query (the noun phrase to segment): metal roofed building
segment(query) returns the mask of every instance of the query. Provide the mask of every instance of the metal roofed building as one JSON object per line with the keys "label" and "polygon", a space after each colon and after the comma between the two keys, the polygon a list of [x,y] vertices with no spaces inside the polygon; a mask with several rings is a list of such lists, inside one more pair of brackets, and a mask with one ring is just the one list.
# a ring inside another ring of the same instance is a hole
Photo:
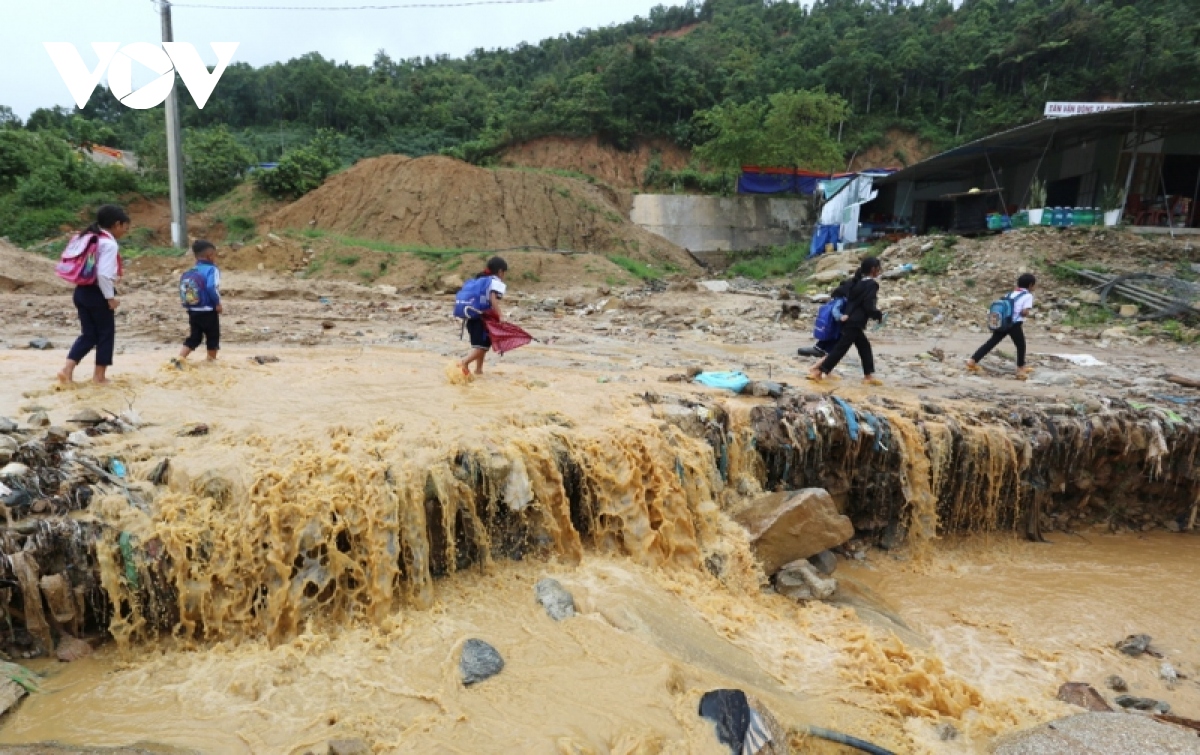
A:
{"label": "metal roofed building", "polygon": [[954,219],[954,205],[947,197],[975,190],[996,190],[994,211],[1011,213],[1029,207],[1029,189],[1035,177],[1046,184],[1046,207],[1102,207],[1106,187],[1125,189],[1124,220],[1130,224],[1163,227],[1200,226],[1200,213],[1195,206],[1200,187],[1200,101],[1173,103],[1138,104],[1065,117],[1050,117],[986,137],[934,156],[877,181],[880,196],[862,209],[866,221],[904,225],[922,234],[932,228],[950,229]]}

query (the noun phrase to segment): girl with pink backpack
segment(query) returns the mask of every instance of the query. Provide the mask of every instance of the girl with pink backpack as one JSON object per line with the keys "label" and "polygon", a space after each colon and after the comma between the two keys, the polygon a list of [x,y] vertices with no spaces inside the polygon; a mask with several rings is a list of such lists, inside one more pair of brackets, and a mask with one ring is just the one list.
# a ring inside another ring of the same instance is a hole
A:
{"label": "girl with pink backpack", "polygon": [[107,383],[106,370],[112,364],[115,341],[115,312],[119,305],[115,285],[123,273],[118,240],[127,234],[132,223],[123,208],[112,205],[104,205],[98,209],[96,222],[70,240],[56,268],[59,277],[75,285],[73,299],[81,324],[81,334],[70,350],[65,365],[58,374],[59,381],[65,384],[72,382],[75,368],[92,349],[96,350],[93,382],[100,384]]}

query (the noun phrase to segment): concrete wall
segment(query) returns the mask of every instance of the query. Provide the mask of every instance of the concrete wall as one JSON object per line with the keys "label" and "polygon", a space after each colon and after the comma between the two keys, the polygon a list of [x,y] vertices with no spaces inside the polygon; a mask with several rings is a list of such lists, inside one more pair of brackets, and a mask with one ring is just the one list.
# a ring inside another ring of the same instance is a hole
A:
{"label": "concrete wall", "polygon": [[809,201],[797,199],[778,199],[765,196],[708,197],[704,196],[639,194],[634,197],[631,221],[641,227],[693,252],[744,251],[763,247],[809,242],[812,233]]}

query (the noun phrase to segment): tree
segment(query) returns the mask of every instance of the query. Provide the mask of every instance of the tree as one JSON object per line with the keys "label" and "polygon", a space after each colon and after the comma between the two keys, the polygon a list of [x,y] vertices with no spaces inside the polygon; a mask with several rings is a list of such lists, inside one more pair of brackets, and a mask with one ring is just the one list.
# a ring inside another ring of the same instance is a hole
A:
{"label": "tree", "polygon": [[745,164],[833,171],[838,169],[843,160],[840,147],[830,135],[832,127],[847,116],[847,104],[839,97],[821,91],[784,91],[743,105],[725,104],[697,114],[702,129],[708,132],[709,138],[696,148],[696,156],[711,166],[723,169],[733,169]]}
{"label": "tree", "polygon": [[281,199],[292,199],[297,198],[320,186],[327,177],[340,166],[339,151],[342,137],[334,131],[322,130],[309,144],[286,154],[276,168],[258,173],[256,181],[260,189],[269,195]]}
{"label": "tree", "polygon": [[14,111],[10,107],[6,106],[0,105],[0,129],[20,129],[22,125],[21,119],[15,115]]}
{"label": "tree", "polygon": [[241,181],[253,160],[253,155],[236,140],[223,125],[203,131],[192,131],[186,137],[184,147],[186,163],[185,176],[188,196],[201,200],[212,199],[228,192]]}

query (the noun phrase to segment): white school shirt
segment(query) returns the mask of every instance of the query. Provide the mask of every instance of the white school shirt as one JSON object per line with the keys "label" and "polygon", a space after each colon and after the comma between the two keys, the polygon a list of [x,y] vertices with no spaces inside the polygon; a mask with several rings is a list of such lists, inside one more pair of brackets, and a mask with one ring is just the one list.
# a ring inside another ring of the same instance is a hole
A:
{"label": "white school shirt", "polygon": [[120,269],[118,264],[119,250],[119,244],[109,232],[102,230],[98,240],[96,269],[97,283],[106,299],[111,299],[115,297],[115,283],[119,276]]}
{"label": "white school shirt", "polygon": [[506,294],[506,284],[497,277],[492,275],[490,285],[488,291],[489,294],[495,292],[501,299]]}
{"label": "white school shirt", "polygon": [[1020,295],[1015,298],[1013,302],[1013,323],[1020,323],[1024,321],[1023,312],[1027,309],[1032,309],[1034,302],[1034,298],[1032,293],[1025,289],[1016,289],[1013,293],[1020,292]]}

